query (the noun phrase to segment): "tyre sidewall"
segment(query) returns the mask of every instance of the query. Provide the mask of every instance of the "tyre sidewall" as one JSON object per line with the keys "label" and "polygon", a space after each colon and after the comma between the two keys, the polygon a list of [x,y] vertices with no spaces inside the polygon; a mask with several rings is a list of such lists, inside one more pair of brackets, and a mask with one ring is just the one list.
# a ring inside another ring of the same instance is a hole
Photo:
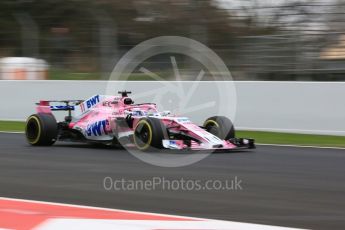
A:
{"label": "tyre sidewall", "polygon": [[158,119],[157,118],[147,117],[148,118],[143,118],[139,120],[134,130],[134,132],[139,124],[144,124],[149,126],[149,129],[151,133],[150,141],[149,145],[142,148],[138,147],[136,140],[135,143],[137,147],[137,148],[143,151],[159,149],[163,149],[162,140],[164,139],[165,133],[166,132],[164,124]]}
{"label": "tyre sidewall", "polygon": [[[58,129],[56,120],[54,116],[50,114],[44,114],[40,113],[42,114],[34,114],[29,117],[26,124],[26,135],[28,142],[32,145],[42,146],[47,145],[51,145],[56,141],[58,132]],[[37,134],[37,137],[32,140],[29,139],[27,134],[28,130],[28,123],[33,120],[35,121],[37,125],[39,130]]]}
{"label": "tyre sidewall", "polygon": [[233,124],[229,118],[222,116],[215,116],[208,118],[204,123],[204,127],[205,127],[211,124],[217,126],[217,132],[216,136],[220,138],[221,139],[227,140],[235,137],[235,129]]}

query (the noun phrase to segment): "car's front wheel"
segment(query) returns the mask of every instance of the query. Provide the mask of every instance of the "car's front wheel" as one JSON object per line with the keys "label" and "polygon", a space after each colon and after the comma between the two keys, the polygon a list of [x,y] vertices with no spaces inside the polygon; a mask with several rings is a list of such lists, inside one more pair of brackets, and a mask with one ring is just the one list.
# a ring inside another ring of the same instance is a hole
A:
{"label": "car's front wheel", "polygon": [[54,116],[50,114],[46,114],[40,113],[38,114],[34,114],[29,117],[26,122],[25,132],[27,141],[32,145],[37,146],[48,146],[54,144],[57,138],[58,130],[58,128],[56,120]]}
{"label": "car's front wheel", "polygon": [[208,118],[204,123],[204,125],[203,125],[206,130],[207,131],[220,138],[221,139],[227,140],[233,138],[235,138],[235,129],[233,124],[229,118],[222,116],[215,116]]}
{"label": "car's front wheel", "polygon": [[155,149],[153,148],[159,149],[163,148],[162,141],[164,138],[164,134],[166,131],[166,129],[164,125],[159,119],[150,117],[146,117],[148,118],[143,118],[139,120],[134,129],[134,143],[136,147],[140,150],[145,151]]}

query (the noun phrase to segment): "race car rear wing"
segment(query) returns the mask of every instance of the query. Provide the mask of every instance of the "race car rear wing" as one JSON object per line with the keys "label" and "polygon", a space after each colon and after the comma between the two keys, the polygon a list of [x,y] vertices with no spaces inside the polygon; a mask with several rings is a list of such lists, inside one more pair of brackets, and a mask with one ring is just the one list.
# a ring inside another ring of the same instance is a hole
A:
{"label": "race car rear wing", "polygon": [[[83,102],[85,100],[42,100],[38,103],[35,104],[38,105],[36,109],[38,113],[51,113],[51,111],[68,111],[68,115],[71,116],[71,111],[75,110],[75,106],[76,106]],[[58,105],[51,105],[51,103],[55,103]]]}
{"label": "race car rear wing", "polygon": [[38,113],[52,113],[52,111],[68,111],[68,115],[71,116],[71,111],[73,111],[75,117],[77,117],[81,116],[89,111],[94,107],[98,105],[103,99],[105,95],[95,95],[85,100],[42,100],[38,103],[36,104],[38,105],[36,109]]}
{"label": "race car rear wing", "polygon": [[[42,100],[38,103],[36,103],[36,105],[43,106],[50,106],[52,110],[63,110],[67,111],[71,109],[73,110],[75,105],[78,105],[84,101],[85,100]],[[62,103],[65,105],[50,105],[50,103]]]}

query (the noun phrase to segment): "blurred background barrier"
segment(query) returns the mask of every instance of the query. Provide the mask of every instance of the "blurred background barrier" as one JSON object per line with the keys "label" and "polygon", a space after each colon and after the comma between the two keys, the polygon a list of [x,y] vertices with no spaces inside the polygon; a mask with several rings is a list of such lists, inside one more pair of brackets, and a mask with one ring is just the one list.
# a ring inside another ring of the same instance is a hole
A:
{"label": "blurred background barrier", "polygon": [[[86,0],[82,1],[66,0],[1,0],[0,5],[0,57],[31,57],[45,60],[50,64],[49,79],[66,79],[85,80],[106,79],[119,58],[126,52],[141,42],[154,37],[168,35],[188,37],[199,41],[214,50],[224,61],[230,69],[235,80],[266,80],[345,81],[345,2],[341,0],[230,0],[162,0],[158,1],[136,0]],[[171,66],[168,56],[156,56],[145,61],[146,68],[160,73],[164,78],[169,79]],[[182,56],[178,61],[182,71],[189,72],[195,69],[194,64]],[[132,80],[137,79],[141,72],[131,75]]]}
{"label": "blurred background barrier", "polygon": [[[230,107],[236,110],[236,116],[232,118],[237,128],[248,130],[279,131],[284,132],[320,134],[345,135],[345,108],[344,104],[345,92],[345,83],[335,82],[265,82],[245,81],[229,82],[213,81],[189,82],[185,81],[180,85],[176,85],[182,89],[193,89],[193,84],[197,84],[195,92],[188,102],[189,106],[199,105],[204,98],[208,98],[218,106],[221,97],[228,95],[225,91],[227,84],[235,84],[237,95],[237,107],[230,104],[223,103],[219,106]],[[0,95],[1,101],[0,120],[25,120],[30,114],[35,113],[35,103],[42,99],[50,100],[77,99],[86,99],[95,94],[104,94],[108,86],[112,89],[114,95],[119,90],[127,89],[133,92],[132,97],[136,103],[149,102],[137,96],[149,93],[167,84],[166,82],[132,81],[128,82],[84,81],[0,81]],[[169,91],[165,91],[158,102],[159,108],[178,112],[179,103],[185,99],[182,97],[174,103],[169,103]],[[195,123],[201,124],[208,117],[214,115],[219,110],[211,108],[201,111],[195,111],[188,114]],[[60,112],[58,119],[62,118],[65,112]],[[172,84],[178,84],[178,82],[168,82]]]}

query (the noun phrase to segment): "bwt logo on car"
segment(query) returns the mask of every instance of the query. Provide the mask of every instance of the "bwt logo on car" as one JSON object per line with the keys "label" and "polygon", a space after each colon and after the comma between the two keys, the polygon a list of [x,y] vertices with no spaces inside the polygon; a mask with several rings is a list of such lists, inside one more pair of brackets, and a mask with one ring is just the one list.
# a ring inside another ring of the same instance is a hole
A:
{"label": "bwt logo on car", "polygon": [[109,124],[109,121],[107,120],[100,120],[102,121],[98,121],[92,124],[88,125],[86,131],[88,136],[91,136],[93,134],[95,136],[101,136],[103,133],[106,134],[108,133],[106,128]]}
{"label": "bwt logo on car", "polygon": [[92,98],[86,101],[86,104],[88,109],[95,105],[100,101],[99,96],[100,95],[97,95],[93,97]]}

